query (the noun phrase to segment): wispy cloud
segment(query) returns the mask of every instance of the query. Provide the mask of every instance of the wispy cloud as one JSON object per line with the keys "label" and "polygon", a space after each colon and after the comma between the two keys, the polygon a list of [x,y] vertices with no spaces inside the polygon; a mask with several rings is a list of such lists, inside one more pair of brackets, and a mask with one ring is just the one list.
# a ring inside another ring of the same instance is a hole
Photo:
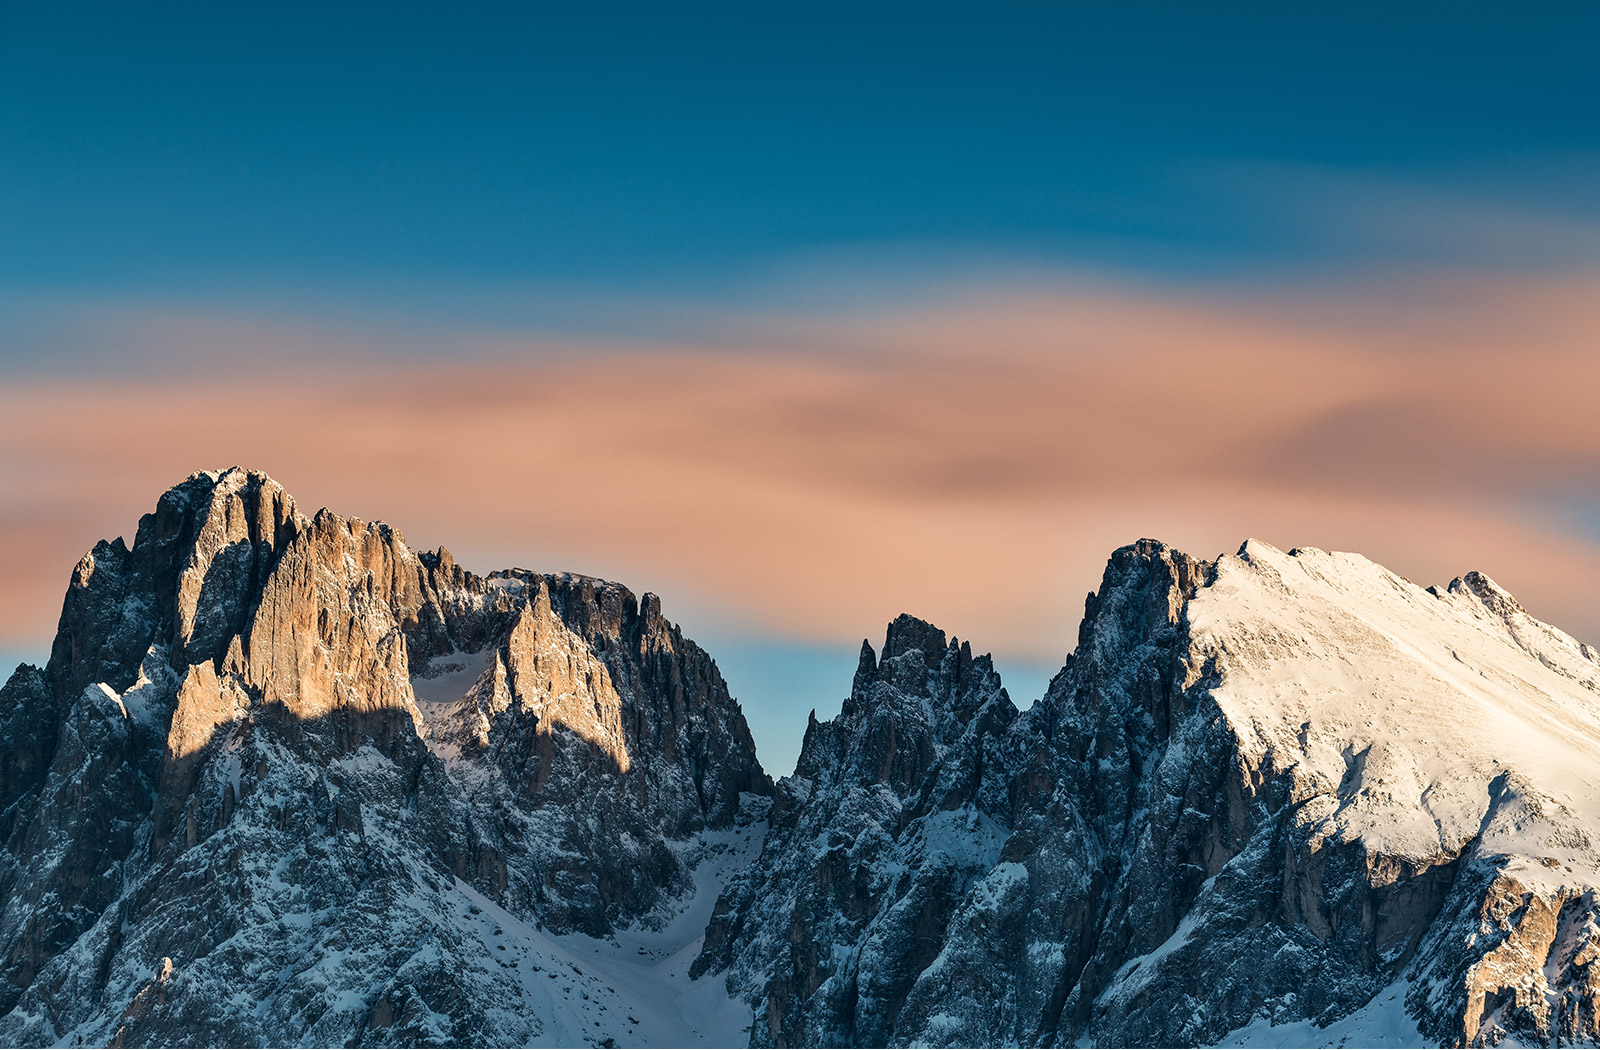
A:
{"label": "wispy cloud", "polygon": [[1264,258],[1291,257],[1296,270],[1330,266],[1452,268],[1458,270],[1549,272],[1600,267],[1600,154],[1568,153],[1423,167],[1384,169],[1253,160],[1191,163],[1181,181],[1189,202],[1249,228],[1247,239]]}
{"label": "wispy cloud", "polygon": [[900,611],[921,613],[975,642],[1045,663],[1067,650],[1082,602],[1110,548],[1147,534],[1211,555],[1254,534],[1275,543],[1361,550],[1418,579],[1441,580],[1475,567],[1492,573],[1541,614],[1589,638],[1600,637],[1592,596],[1600,586],[1600,543],[1551,507],[1600,492],[1600,432],[1589,424],[1600,372],[1600,276],[1547,280],[1452,278],[1318,296],[1259,298],[1097,287],[967,299],[829,321],[772,317],[759,340],[576,343],[507,331],[462,330],[450,360],[383,357],[386,333],[145,313],[141,339],[196,355],[203,365],[148,378],[20,377],[0,390],[0,646],[47,638],[72,561],[99,536],[127,533],[158,491],[195,469],[241,462],[271,471],[305,502],[392,521],[420,544],[449,543],[466,562],[485,569],[507,563],[598,572],[656,591],[698,622],[813,640],[860,638]]}

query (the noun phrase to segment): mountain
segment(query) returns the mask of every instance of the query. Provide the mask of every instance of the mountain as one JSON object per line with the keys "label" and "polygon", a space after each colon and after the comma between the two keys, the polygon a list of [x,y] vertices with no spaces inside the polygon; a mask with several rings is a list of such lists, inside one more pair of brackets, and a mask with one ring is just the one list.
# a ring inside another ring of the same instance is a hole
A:
{"label": "mountain", "polygon": [[[928,628],[892,627],[883,671],[864,657],[850,705],[835,723],[810,727],[800,771],[779,783],[770,834],[756,866],[722,895],[698,967],[727,968],[729,989],[751,1005],[756,1045],[1253,1045],[1592,1043],[1600,1036],[1600,850],[1600,653],[1535,620],[1488,578],[1475,574],[1427,591],[1357,556],[1250,544],[1211,563],[1145,540],[1112,554],[1100,592],[1090,596],[1076,649],[1041,701],[1018,716],[985,675],[961,677],[959,657]],[[926,654],[926,686],[903,668],[910,652]]]}
{"label": "mountain", "polygon": [[[594,579],[510,571],[480,578],[458,567],[447,551],[413,553],[396,530],[322,512],[308,519],[270,477],[237,469],[190,476],[141,520],[134,545],[101,542],[75,567],[48,667],[20,667],[0,694],[0,830],[7,838],[0,860],[0,1044],[68,1042],[262,1044],[589,1042],[642,1026],[573,947],[635,929],[632,978],[648,984],[654,942],[693,905],[702,883],[750,838],[771,793],[742,715],[709,657],[662,617],[658,599]],[[669,1038],[674,1021],[637,1013]]]}
{"label": "mountain", "polygon": [[266,475],[238,469],[190,476],[141,520],[134,544],[100,543],[75,567],[48,666],[17,668],[0,699],[0,1044],[629,1045],[1475,1045],[1600,1042],[1600,653],[1541,623],[1484,575],[1425,590],[1358,556],[1247,543],[1237,554],[1200,561],[1149,539],[1113,552],[1065,665],[1039,701],[1019,711],[989,659],[916,617],[900,616],[862,657],[839,717],[809,723],[796,772],[773,785],[714,661],[662,617],[659,599],[595,579],[514,569],[476,577],[443,551],[413,552],[395,530],[322,511],[310,518]]}

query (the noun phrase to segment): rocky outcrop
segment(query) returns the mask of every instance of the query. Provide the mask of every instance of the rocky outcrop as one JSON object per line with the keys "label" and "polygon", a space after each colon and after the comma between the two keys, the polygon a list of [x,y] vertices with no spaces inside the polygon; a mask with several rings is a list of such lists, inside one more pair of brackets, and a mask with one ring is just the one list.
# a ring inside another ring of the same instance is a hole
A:
{"label": "rocky outcrop", "polygon": [[[490,944],[466,920],[489,909],[532,930],[593,932],[666,922],[693,887],[701,837],[741,822],[741,801],[772,792],[741,714],[709,657],[662,617],[658,601],[594,579],[513,572],[482,579],[458,567],[447,551],[415,554],[395,529],[322,512],[308,519],[268,476],[238,469],[188,478],[141,521],[135,544],[101,543],[75,568],[48,668],[20,668],[0,693],[0,792],[7,846],[0,858],[0,1040],[14,1045],[69,1041],[256,1043],[530,1042],[546,1023]],[[484,672],[459,681],[441,668],[468,664]]]}
{"label": "rocky outcrop", "polygon": [[881,1045],[894,1039],[899,1018],[918,979],[937,958],[951,916],[976,880],[996,863],[1009,824],[1011,761],[1003,746],[1016,712],[989,660],[925,622],[904,615],[890,624],[880,659],[864,641],[855,683],[839,717],[824,724],[811,717],[795,774],[779,784],[763,855],[724,892],[711,921],[697,971],[732,969],[729,985],[758,1007],[751,1038],[754,1045]]}

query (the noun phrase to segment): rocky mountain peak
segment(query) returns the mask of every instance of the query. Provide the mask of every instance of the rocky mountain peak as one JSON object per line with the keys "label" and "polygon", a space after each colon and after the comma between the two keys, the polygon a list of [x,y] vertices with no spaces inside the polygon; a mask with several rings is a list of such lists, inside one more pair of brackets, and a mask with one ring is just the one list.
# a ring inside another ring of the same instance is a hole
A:
{"label": "rocky mountain peak", "polygon": [[98,543],[74,568],[49,666],[56,693],[72,697],[92,682],[103,681],[120,691],[132,685],[151,645],[160,646],[175,669],[223,655],[229,639],[242,631],[253,600],[286,544],[307,524],[286,492],[266,474],[235,467],[225,471],[195,473],[162,496],[153,512],[141,517],[132,548],[118,540]]}
{"label": "rocky mountain peak", "polygon": [[988,656],[973,657],[970,645],[955,639],[947,641],[943,631],[927,622],[903,613],[888,625],[881,658],[875,658],[871,644],[864,640],[854,684],[837,720],[821,725],[812,720],[803,743],[797,775],[810,776],[833,762],[820,756],[843,748],[853,775],[890,784],[899,792],[914,790],[945,748],[962,737],[981,708],[989,701],[1012,707]]}
{"label": "rocky mountain peak", "polygon": [[852,693],[870,688],[870,684],[877,676],[877,657],[869,639],[863,639],[858,657],[858,665],[852,683]]}
{"label": "rocky mountain peak", "polygon": [[178,579],[172,652],[174,661],[187,663],[216,658],[229,639],[241,633],[253,597],[261,589],[279,553],[305,525],[288,493],[266,474],[235,467],[215,475],[195,475],[172,491],[193,510],[193,538],[187,542]]}
{"label": "rocky mountain peak", "polygon": [[[950,917],[975,876],[997,860],[1009,811],[1005,741],[1017,714],[987,654],[981,657],[928,622],[902,614],[888,626],[881,660],[865,641],[852,692],[837,718],[823,723],[811,717],[795,775],[780,782],[762,857],[723,892],[693,971],[729,970],[728,985],[756,1007],[752,1044],[881,1045],[890,1040],[918,975],[936,955],[937,939],[928,935]],[[975,834],[984,842],[968,849]]]}
{"label": "rocky mountain peak", "polygon": [[[504,982],[490,945],[447,932],[487,906],[530,930],[608,932],[636,923],[664,923],[692,897],[706,834],[726,835],[771,791],[741,712],[710,658],[661,615],[660,601],[590,577],[507,571],[482,578],[458,566],[446,549],[418,556],[395,529],[322,510],[309,519],[268,475],[239,469],[194,474],[162,496],[129,545],[101,542],[74,570],[48,670],[20,669],[0,691],[0,803],[7,850],[0,854],[1,1042],[58,1041],[67,1031],[121,1043],[206,1039],[220,1043],[388,1041],[379,1027],[444,1024],[458,1042],[529,1042],[543,1023]],[[337,986],[352,1009],[321,1002]]]}
{"label": "rocky mountain peak", "polygon": [[882,661],[897,660],[910,653],[918,653],[929,670],[936,668],[946,648],[946,641],[944,632],[931,624],[908,614],[899,614],[887,627],[882,654]]}
{"label": "rocky mountain peak", "polygon": [[1512,595],[1484,573],[1473,571],[1452,581],[1448,588],[1453,592],[1470,592],[1487,606],[1502,608],[1508,611],[1525,611]]}

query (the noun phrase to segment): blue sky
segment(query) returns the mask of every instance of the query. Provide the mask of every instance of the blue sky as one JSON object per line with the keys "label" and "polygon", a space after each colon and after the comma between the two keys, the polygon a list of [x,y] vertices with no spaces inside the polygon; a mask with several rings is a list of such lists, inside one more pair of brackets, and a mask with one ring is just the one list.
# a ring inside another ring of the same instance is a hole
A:
{"label": "blue sky", "polygon": [[554,285],[674,295],[736,290],[765,275],[778,282],[813,259],[888,258],[879,269],[914,268],[919,258],[1010,259],[1194,276],[1335,265],[1372,256],[1461,249],[1318,229],[1314,204],[1333,184],[1370,195],[1396,186],[1557,216],[1596,213],[1600,13],[1592,4],[1106,5],[1029,4],[341,5],[287,4],[228,9],[210,5],[9,5],[0,24],[0,146],[0,283],[12,289],[76,287],[167,295],[258,294],[277,288],[409,293],[410,286]]}
{"label": "blue sky", "polygon": [[[1539,341],[1553,362],[1588,338],[1580,286],[1600,271],[1600,12],[1596,4],[784,4],[140,5],[83,3],[0,8],[0,355],[14,394],[54,380],[222,374],[247,362],[314,389],[331,359],[472,363],[494,337],[517,348],[559,340],[748,354],[852,319],[1070,288],[1079,308],[1101,288],[1139,323],[1165,302],[1207,318],[1210,298],[1255,321],[1254,307],[1299,308],[1310,361],[1325,319],[1376,333],[1394,306],[1347,293],[1467,273],[1518,287],[1517,307],[1472,323]],[[837,710],[863,633],[879,642],[883,623],[846,616],[808,632],[703,614],[727,588],[666,601],[723,662],[777,768],[788,768],[807,709]],[[48,537],[63,581],[76,551],[118,530],[188,469],[227,466],[238,435],[199,433],[138,461],[138,492],[85,510],[47,476],[70,431],[0,440],[0,535]],[[475,537],[465,516],[433,538],[519,560],[540,552],[556,567],[624,572],[633,586],[655,586],[653,562],[629,548],[568,543],[530,518],[527,541]],[[1017,700],[1033,700],[1069,645],[1084,587],[1099,573],[1091,558],[1049,603],[1054,643],[1006,653],[1003,629],[973,643],[996,649]],[[35,590],[0,588],[0,652],[43,657],[61,581],[42,577]],[[427,520],[427,501],[360,506],[371,490],[325,481],[285,453],[254,464],[342,509]],[[1562,286],[1566,329],[1540,335],[1519,281]],[[1538,494],[1549,506],[1595,506],[1592,464],[1578,455],[1569,476]],[[1136,507],[1101,528],[1127,541],[1168,518]],[[944,431],[909,407],[897,419],[908,442]],[[1561,535],[1594,547],[1593,520],[1567,515]],[[1063,570],[1042,553],[1029,586],[1042,595]],[[1448,460],[1456,432],[1438,428],[1418,441]],[[1495,513],[1522,522],[1525,495],[1506,490]],[[1219,536],[1259,531],[1260,514],[1215,525]],[[771,483],[765,465],[711,501]],[[979,336],[968,349],[976,382],[990,348]],[[965,522],[958,499],[938,510],[942,522]],[[1559,434],[1528,456],[1560,459]],[[1563,610],[1582,599],[1540,582]],[[45,556],[11,539],[17,565]],[[50,606],[34,623],[7,605]],[[1560,577],[1553,552],[1532,581]],[[837,412],[797,422],[825,433]],[[1326,543],[1368,543],[1354,527]],[[893,594],[887,575],[858,584]],[[107,475],[134,488],[127,463]]]}

